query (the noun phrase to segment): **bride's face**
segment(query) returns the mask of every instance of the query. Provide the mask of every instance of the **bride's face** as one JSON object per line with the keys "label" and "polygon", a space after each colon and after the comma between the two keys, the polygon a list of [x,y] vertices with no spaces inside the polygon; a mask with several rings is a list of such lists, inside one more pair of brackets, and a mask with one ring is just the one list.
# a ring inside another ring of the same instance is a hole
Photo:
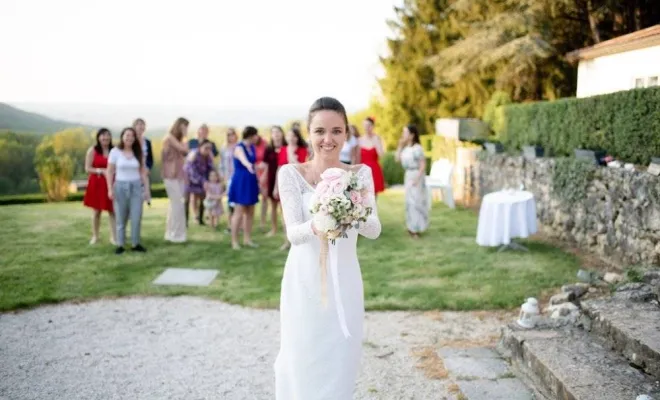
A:
{"label": "bride's face", "polygon": [[310,122],[309,129],[314,155],[329,160],[339,159],[340,152],[347,138],[346,123],[343,116],[335,111],[327,110],[323,110],[315,113]]}

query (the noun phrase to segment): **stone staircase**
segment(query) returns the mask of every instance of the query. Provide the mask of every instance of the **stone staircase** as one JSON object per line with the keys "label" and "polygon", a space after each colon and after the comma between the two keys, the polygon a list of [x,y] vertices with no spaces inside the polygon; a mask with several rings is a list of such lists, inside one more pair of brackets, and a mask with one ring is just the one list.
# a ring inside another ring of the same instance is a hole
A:
{"label": "stone staircase", "polygon": [[582,315],[577,323],[555,328],[525,330],[513,324],[504,328],[499,349],[511,362],[518,375],[537,390],[536,397],[541,399],[574,400],[634,400],[643,394],[654,400],[660,400],[660,308],[657,302],[637,302],[615,297],[581,302]]}

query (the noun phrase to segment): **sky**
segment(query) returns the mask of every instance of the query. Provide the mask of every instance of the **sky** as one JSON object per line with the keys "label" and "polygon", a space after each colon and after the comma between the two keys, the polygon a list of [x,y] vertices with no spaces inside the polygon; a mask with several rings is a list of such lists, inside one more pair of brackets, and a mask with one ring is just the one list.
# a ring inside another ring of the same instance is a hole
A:
{"label": "sky", "polygon": [[20,0],[0,0],[0,101],[8,102],[168,105],[244,107],[264,106],[293,107],[307,106],[319,96],[334,96],[351,108],[363,108],[376,91],[376,78],[381,72],[378,56],[386,51],[386,37],[392,34],[385,21],[393,16],[393,6],[402,2],[395,0],[21,0]]}

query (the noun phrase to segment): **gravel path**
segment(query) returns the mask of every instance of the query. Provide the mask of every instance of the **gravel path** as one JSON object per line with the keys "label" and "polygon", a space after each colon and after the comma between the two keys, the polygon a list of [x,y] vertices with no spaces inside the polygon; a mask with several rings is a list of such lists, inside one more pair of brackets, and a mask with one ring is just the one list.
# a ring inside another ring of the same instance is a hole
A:
{"label": "gravel path", "polygon": [[[101,300],[88,303],[47,306],[20,313],[0,314],[0,399],[22,400],[27,399],[105,400],[116,399],[235,399],[274,399],[273,365],[278,349],[278,311],[251,309],[194,297],[158,298],[160,297]],[[490,343],[499,335],[503,315],[499,313],[446,313],[375,312],[367,314],[362,373],[358,383],[355,399],[457,399],[456,388],[450,379],[433,379],[428,377],[443,378],[442,363],[435,362],[429,354],[442,347],[460,347]]]}

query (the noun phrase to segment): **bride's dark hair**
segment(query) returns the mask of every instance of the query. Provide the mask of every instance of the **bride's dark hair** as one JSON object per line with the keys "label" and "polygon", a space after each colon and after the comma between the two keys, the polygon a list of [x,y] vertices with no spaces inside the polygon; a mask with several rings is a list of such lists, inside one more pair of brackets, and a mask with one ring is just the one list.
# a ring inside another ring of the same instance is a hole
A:
{"label": "bride's dark hair", "polygon": [[313,117],[316,112],[327,110],[336,112],[342,116],[345,122],[346,127],[346,131],[348,131],[348,120],[346,111],[343,105],[337,99],[330,97],[321,97],[314,102],[311,106],[309,110],[307,124],[309,128],[309,126]]}

